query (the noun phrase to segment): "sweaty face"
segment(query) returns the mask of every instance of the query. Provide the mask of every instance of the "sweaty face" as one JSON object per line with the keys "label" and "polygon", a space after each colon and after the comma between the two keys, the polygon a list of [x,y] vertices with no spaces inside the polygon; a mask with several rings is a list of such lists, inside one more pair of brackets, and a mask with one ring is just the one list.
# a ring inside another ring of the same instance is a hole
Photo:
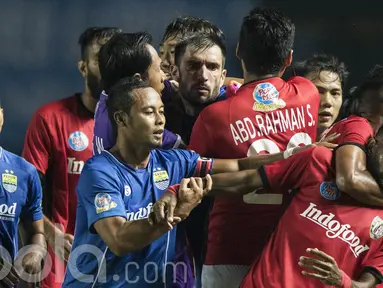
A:
{"label": "sweaty face", "polygon": [[150,149],[156,148],[162,145],[162,138],[165,124],[164,107],[160,94],[156,92],[153,88],[145,88],[135,90],[135,101],[131,109],[128,119],[128,124],[125,131],[128,136],[128,140]]}
{"label": "sweaty face", "polygon": [[164,88],[164,85],[165,75],[161,68],[161,59],[158,55],[157,51],[155,50],[153,46],[149,45],[148,44],[148,48],[152,57],[152,63],[149,68],[148,71],[147,76],[147,80],[150,86],[155,89],[158,93],[161,93]]}
{"label": "sweaty face", "polygon": [[168,38],[170,39],[166,39],[160,46],[160,50],[159,48],[160,53],[160,57],[162,61],[161,66],[161,67],[165,74],[166,78],[167,79],[171,79],[171,66],[174,65],[174,60],[175,46],[176,46],[178,42],[177,42],[176,38]]}
{"label": "sweaty face", "polygon": [[192,50],[188,47],[180,61],[178,69],[179,73],[179,88],[181,93],[191,104],[202,105],[213,102],[219,94],[220,88],[223,84],[226,74],[226,70],[223,69],[223,57],[221,49],[217,46],[214,46],[205,50]]}
{"label": "sweaty face", "polygon": [[98,60],[98,54],[101,46],[98,44],[93,44],[92,46],[88,48],[88,56],[86,61],[87,69],[87,73],[86,77],[87,85],[90,91],[93,98],[98,99],[102,91],[100,83],[101,78],[99,69]]}
{"label": "sweaty face", "polygon": [[324,130],[330,127],[334,123],[337,118],[339,114],[342,103],[342,88],[339,76],[337,73],[326,71],[321,71],[319,74],[315,72],[306,75],[306,78],[312,81],[312,82],[317,88],[320,94],[321,99],[319,112],[318,123],[318,129]]}

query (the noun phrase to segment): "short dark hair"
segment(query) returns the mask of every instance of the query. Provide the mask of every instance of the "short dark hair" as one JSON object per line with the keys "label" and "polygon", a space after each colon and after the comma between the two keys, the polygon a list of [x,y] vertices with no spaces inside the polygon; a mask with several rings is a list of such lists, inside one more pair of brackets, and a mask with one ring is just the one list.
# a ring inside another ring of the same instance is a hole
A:
{"label": "short dark hair", "polygon": [[111,87],[115,85],[120,80],[127,77],[131,77],[138,73],[142,75],[146,74],[147,71],[152,63],[152,57],[147,47],[147,45],[152,43],[152,39],[151,35],[145,32],[140,32],[136,33],[123,33],[114,35],[105,45],[103,45],[99,53],[99,66],[102,85],[107,94]]}
{"label": "short dark hair", "polygon": [[243,18],[238,46],[238,55],[244,63],[246,70],[250,73],[257,75],[261,75],[274,74],[279,72],[283,66],[285,61],[293,47],[295,34],[295,26],[289,18],[285,16],[278,9],[260,8],[255,8],[247,16]]}
{"label": "short dark hair", "polygon": [[315,54],[307,59],[303,61],[298,62],[293,65],[296,75],[300,76],[305,77],[309,74],[314,73],[319,77],[321,72],[324,71],[332,72],[337,74],[341,83],[341,86],[344,87],[346,82],[349,75],[346,65],[338,60],[338,58],[332,55],[324,54]]}
{"label": "short dark hair", "polygon": [[182,38],[188,35],[196,33],[201,33],[212,34],[224,40],[225,40],[224,33],[215,25],[208,21],[204,19],[195,17],[187,16],[182,16],[177,18],[169,24],[166,28],[165,33],[162,40],[162,43],[169,39],[181,37]]}
{"label": "short dark hair", "polygon": [[115,27],[89,27],[79,36],[78,43],[80,45],[81,49],[81,59],[86,61],[88,56],[87,52],[87,48],[92,45],[96,43],[100,45],[102,45],[106,43],[112,36],[118,33],[122,33],[122,29]]}
{"label": "short dark hair", "polygon": [[128,114],[130,113],[131,109],[134,104],[135,100],[134,95],[134,90],[139,89],[150,88],[149,84],[145,81],[138,77],[128,77],[122,79],[115,85],[111,88],[106,102],[109,119],[111,120],[113,128],[116,133],[117,129],[117,126],[115,122],[114,117],[115,112],[120,111],[124,111]]}
{"label": "short dark hair", "polygon": [[343,103],[342,111],[343,117],[347,117],[352,114],[356,115],[361,116],[361,112],[359,108],[364,96],[366,92],[371,91],[377,91],[383,87],[383,65],[375,65],[367,74],[363,81],[361,85],[351,88],[349,94],[347,98]]}
{"label": "short dark hair", "polygon": [[175,50],[175,65],[179,66],[182,58],[185,52],[188,47],[194,51],[204,51],[213,47],[214,46],[218,46],[222,53],[223,58],[222,69],[225,65],[226,51],[226,47],[224,41],[220,38],[213,34],[198,33],[190,36],[186,38],[176,45]]}

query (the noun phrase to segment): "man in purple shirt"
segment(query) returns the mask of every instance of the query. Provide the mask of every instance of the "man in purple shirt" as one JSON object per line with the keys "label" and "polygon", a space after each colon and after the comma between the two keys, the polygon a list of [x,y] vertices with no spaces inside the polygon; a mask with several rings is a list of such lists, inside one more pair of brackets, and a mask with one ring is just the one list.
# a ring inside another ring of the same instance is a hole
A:
{"label": "man in purple shirt", "polygon": [[[95,113],[95,123],[93,143],[93,154],[99,154],[102,150],[107,150],[115,144],[116,138],[116,134],[112,127],[107,111],[106,103],[108,92],[111,88],[124,78],[135,76],[147,81],[150,86],[160,93],[166,94],[171,93],[172,88],[170,82],[164,80],[165,76],[160,66],[161,60],[156,51],[151,44],[152,40],[151,36],[146,33],[140,32],[138,33],[121,33],[110,39],[101,49],[99,55],[99,67],[101,76],[101,80],[104,90],[101,94]],[[184,147],[180,136],[165,129],[163,136],[163,143],[161,148],[167,149]]]}

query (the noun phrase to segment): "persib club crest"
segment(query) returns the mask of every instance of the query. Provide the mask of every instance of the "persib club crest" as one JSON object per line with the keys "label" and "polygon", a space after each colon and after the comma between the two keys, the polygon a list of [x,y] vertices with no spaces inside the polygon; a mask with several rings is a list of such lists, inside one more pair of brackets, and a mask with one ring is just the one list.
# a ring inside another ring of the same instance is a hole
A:
{"label": "persib club crest", "polygon": [[157,188],[161,190],[164,190],[168,188],[169,184],[169,177],[167,171],[163,170],[160,169],[162,168],[154,168],[153,172],[153,177],[154,183]]}
{"label": "persib club crest", "polygon": [[383,220],[378,216],[376,216],[373,220],[371,224],[370,231],[370,236],[373,240],[377,240],[381,238],[383,235]]}
{"label": "persib club crest", "polygon": [[329,200],[334,200],[338,199],[341,195],[341,191],[338,188],[334,182],[323,182],[320,186],[320,192],[323,197]]}
{"label": "persib club crest", "polygon": [[17,187],[17,177],[12,170],[5,170],[5,173],[2,174],[2,183],[3,187],[7,192],[12,193],[16,191]]}
{"label": "persib club crest", "polygon": [[253,92],[253,96],[255,101],[253,108],[254,111],[261,111],[263,112],[268,111],[272,111],[286,106],[286,103],[281,99],[279,99],[279,93],[277,89],[271,84],[266,82],[267,83],[261,83],[256,86]]}
{"label": "persib club crest", "polygon": [[110,195],[107,193],[99,193],[95,196],[95,200],[94,203],[96,208],[96,212],[97,214],[108,211],[109,210],[116,207],[117,205],[112,199]]}
{"label": "persib club crest", "polygon": [[80,131],[76,131],[76,132],[71,133],[68,139],[68,143],[71,148],[76,151],[82,151],[86,149],[88,147],[89,141],[87,137],[84,133]]}

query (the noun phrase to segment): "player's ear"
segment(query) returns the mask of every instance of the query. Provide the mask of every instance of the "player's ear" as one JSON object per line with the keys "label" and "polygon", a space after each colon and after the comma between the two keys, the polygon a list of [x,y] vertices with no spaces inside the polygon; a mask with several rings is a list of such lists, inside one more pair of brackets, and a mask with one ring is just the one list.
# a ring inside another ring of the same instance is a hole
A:
{"label": "player's ear", "polygon": [[141,74],[137,73],[136,73],[132,76],[140,79],[142,79],[142,78]]}
{"label": "player's ear", "polygon": [[172,79],[179,83],[179,70],[178,66],[174,65],[171,65],[170,67],[171,75]]}
{"label": "player's ear", "polygon": [[285,61],[285,67],[289,67],[292,63],[293,59],[293,50],[291,49]]}
{"label": "player's ear", "polygon": [[226,79],[227,71],[228,70],[224,69],[222,71],[220,82],[220,87],[224,85],[225,79]]}
{"label": "player's ear", "polygon": [[236,56],[240,61],[241,59],[239,56],[239,41],[236,46]]}
{"label": "player's ear", "polygon": [[81,74],[84,78],[86,78],[88,73],[87,66],[85,62],[86,61],[80,60],[78,63],[78,69]]}
{"label": "player's ear", "polygon": [[113,115],[115,122],[117,125],[117,127],[126,127],[127,125],[128,116],[125,112],[121,111],[116,111]]}

